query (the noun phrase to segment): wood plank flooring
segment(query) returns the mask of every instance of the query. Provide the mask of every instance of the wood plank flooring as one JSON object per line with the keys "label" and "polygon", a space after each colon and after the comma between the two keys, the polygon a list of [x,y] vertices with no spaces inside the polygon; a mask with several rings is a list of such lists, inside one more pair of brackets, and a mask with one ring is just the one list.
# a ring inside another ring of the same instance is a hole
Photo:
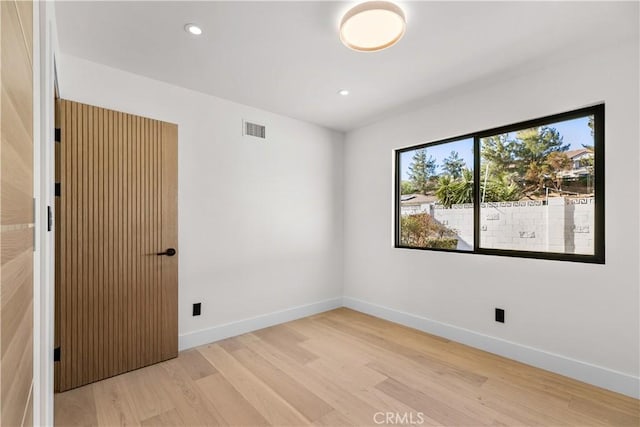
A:
{"label": "wood plank flooring", "polygon": [[405,425],[446,426],[521,425],[550,426],[640,426],[640,401],[440,338],[347,309],[342,308],[181,352],[178,358],[55,395],[55,421],[58,426],[120,425],[255,426],[273,425],[280,426],[348,426]]}

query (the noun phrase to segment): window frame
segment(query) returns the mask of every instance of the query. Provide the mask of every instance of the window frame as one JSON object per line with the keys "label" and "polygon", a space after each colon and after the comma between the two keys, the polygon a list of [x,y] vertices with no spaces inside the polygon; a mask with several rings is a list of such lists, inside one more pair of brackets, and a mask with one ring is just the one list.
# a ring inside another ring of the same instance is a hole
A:
{"label": "window frame", "polygon": [[[394,220],[394,248],[470,254],[474,254],[575,262],[599,264],[605,264],[605,153],[604,149],[605,123],[605,103],[565,112],[458,136],[397,149],[394,150],[395,161],[394,182],[395,215]],[[594,115],[594,203],[594,251],[593,255],[505,249],[499,249],[481,248],[480,243],[480,202],[480,172],[480,143],[482,138],[550,124],[584,117]],[[465,250],[438,248],[425,248],[408,246],[400,244],[401,190],[401,176],[400,161],[402,153],[458,141],[465,139],[473,139],[473,149],[474,163],[473,167],[474,185],[473,221],[474,225],[474,241],[472,250]]]}

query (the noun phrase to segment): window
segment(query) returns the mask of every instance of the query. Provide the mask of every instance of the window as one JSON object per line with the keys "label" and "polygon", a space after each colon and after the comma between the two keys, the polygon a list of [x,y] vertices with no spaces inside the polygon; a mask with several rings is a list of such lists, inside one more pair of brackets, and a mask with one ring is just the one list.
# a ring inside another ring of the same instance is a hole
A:
{"label": "window", "polygon": [[473,150],[474,138],[463,139],[436,143],[403,151],[399,155],[399,169],[401,173],[400,198],[400,245],[404,247],[433,248],[469,251],[474,249],[473,218],[473,169],[474,163]]}
{"label": "window", "polygon": [[600,263],[604,262],[604,104],[570,112],[445,140],[396,150],[396,247],[538,258]]}

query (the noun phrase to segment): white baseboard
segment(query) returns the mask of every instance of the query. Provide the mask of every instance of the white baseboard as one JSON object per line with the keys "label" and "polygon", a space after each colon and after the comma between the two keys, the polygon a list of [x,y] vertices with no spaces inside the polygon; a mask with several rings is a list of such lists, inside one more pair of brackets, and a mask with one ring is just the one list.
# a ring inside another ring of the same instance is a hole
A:
{"label": "white baseboard", "polygon": [[350,297],[343,297],[343,303],[345,307],[442,337],[521,362],[581,381],[635,398],[640,400],[640,378],[599,366],[494,337],[408,313],[374,304]]}
{"label": "white baseboard", "polygon": [[342,298],[338,297],[288,309],[270,313],[217,326],[184,334],[179,336],[179,349],[180,351],[235,336],[294,320],[337,308],[342,307]]}
{"label": "white baseboard", "polygon": [[183,350],[206,344],[319,313],[341,307],[345,307],[442,337],[562,375],[635,398],[640,400],[640,378],[620,372],[567,357],[480,333],[412,314],[349,297],[326,300],[296,307],[188,333],[179,336],[179,349]]}

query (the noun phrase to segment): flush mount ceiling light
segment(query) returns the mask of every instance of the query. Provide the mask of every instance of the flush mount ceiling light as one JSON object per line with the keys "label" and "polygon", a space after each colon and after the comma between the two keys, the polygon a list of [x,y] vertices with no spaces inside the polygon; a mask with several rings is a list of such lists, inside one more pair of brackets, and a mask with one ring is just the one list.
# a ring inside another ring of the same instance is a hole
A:
{"label": "flush mount ceiling light", "polygon": [[185,31],[193,35],[201,35],[202,33],[202,29],[198,26],[197,25],[192,23],[189,23],[184,26]]}
{"label": "flush mount ceiling light", "polygon": [[406,19],[403,10],[395,4],[387,1],[370,1],[358,5],[349,10],[344,16],[340,25],[340,40],[348,47],[354,50],[368,52],[381,50],[390,47],[399,41],[405,33],[406,25]]}
{"label": "flush mount ceiling light", "polygon": [[349,94],[349,90],[345,89],[342,89],[338,91],[338,94],[344,96],[350,95]]}

